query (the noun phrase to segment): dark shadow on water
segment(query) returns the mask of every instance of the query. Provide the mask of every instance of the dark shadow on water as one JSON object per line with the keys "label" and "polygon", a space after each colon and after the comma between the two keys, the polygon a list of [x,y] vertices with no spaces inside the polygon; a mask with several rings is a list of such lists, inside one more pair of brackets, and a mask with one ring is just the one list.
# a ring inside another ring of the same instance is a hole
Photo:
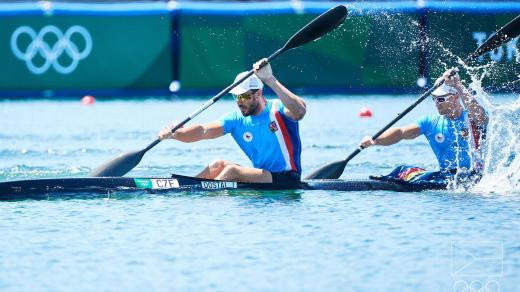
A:
{"label": "dark shadow on water", "polygon": [[148,199],[160,196],[161,197],[191,198],[193,199],[205,197],[213,197],[228,196],[243,199],[250,202],[261,203],[284,202],[299,201],[304,190],[282,190],[280,191],[266,190],[261,191],[257,190],[213,190],[169,191],[146,190],[132,191],[119,190],[102,193],[88,192],[79,192],[36,194],[32,194],[22,197],[3,200],[5,201],[49,200],[53,201],[66,200],[96,200],[100,199],[121,200],[144,199]]}
{"label": "dark shadow on water", "polygon": [[227,191],[227,195],[239,198],[244,200],[244,203],[259,204],[283,203],[287,203],[300,202],[301,198],[301,194],[305,192],[302,190],[281,190],[277,191],[269,190],[271,191],[248,190],[230,190],[232,191]]}

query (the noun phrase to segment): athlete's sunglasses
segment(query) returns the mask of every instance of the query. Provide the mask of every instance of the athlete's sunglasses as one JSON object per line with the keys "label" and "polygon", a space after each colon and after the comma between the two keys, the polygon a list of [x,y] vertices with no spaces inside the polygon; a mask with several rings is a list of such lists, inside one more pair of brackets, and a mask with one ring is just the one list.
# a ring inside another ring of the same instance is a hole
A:
{"label": "athlete's sunglasses", "polygon": [[447,95],[445,96],[438,97],[432,96],[432,97],[435,102],[439,103],[443,103],[450,97],[454,95]]}
{"label": "athlete's sunglasses", "polygon": [[253,90],[251,90],[242,94],[236,95],[235,94],[235,99],[238,101],[250,100],[254,94],[259,90],[257,89]]}

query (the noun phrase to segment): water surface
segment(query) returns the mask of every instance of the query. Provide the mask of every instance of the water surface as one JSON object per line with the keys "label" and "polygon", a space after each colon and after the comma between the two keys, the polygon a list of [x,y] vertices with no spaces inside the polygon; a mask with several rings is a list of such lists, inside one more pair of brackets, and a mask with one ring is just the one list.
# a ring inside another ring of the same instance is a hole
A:
{"label": "water surface", "polygon": [[[496,159],[488,177],[495,183],[501,179],[509,181],[509,186],[500,189],[491,183],[480,185],[477,190],[412,193],[312,191],[268,192],[242,191],[206,193],[134,194],[117,193],[98,198],[59,199],[0,202],[0,290],[7,291],[73,290],[78,291],[105,290],[257,290],[403,290],[508,291],[516,290],[520,268],[520,191],[518,187],[516,148],[506,143],[509,156],[494,149]],[[0,181],[33,178],[70,177],[86,176],[91,169],[123,152],[143,148],[155,139],[159,130],[169,121],[181,120],[205,101],[200,99],[170,100],[99,101],[92,106],[83,106],[77,101],[0,101]],[[302,165],[306,173],[326,162],[344,158],[355,149],[363,135],[372,135],[415,100],[415,96],[335,96],[321,99],[307,97],[308,113],[300,125],[303,145]],[[172,173],[193,175],[213,159],[226,159],[245,165],[250,164],[230,137],[186,145],[176,141],[164,141],[147,153],[142,161],[128,176],[165,176]],[[342,178],[365,178],[370,174],[384,174],[400,163],[414,164],[433,170],[438,166],[424,137],[391,147],[371,148],[363,151],[348,166]],[[503,112],[497,107],[496,112],[505,130],[494,129],[495,141],[500,136],[515,139],[515,111]],[[221,101],[196,118],[194,122],[210,121],[236,107],[230,99]],[[414,122],[420,115],[435,111],[433,104],[427,100],[404,118],[402,124]],[[371,108],[374,117],[362,120],[357,114],[363,105]],[[497,96],[495,104],[509,104],[515,100],[515,96]]]}

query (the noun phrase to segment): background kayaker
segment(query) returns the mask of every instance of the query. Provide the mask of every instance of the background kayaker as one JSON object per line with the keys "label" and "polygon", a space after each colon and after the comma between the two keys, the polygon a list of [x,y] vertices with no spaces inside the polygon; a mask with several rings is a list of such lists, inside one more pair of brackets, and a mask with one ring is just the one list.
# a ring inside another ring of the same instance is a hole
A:
{"label": "background kayaker", "polygon": [[[477,100],[461,82],[457,73],[451,76],[453,68],[445,72],[441,78],[445,80],[444,84],[432,92],[432,97],[438,112],[435,114],[422,116],[414,123],[406,126],[390,128],[374,141],[371,137],[364,137],[361,142],[361,146],[365,148],[375,145],[389,146],[406,139],[414,139],[422,135],[426,137],[438,161],[440,172],[435,174],[436,178],[444,179],[448,176],[458,173],[473,174],[478,173],[483,169],[482,154],[482,145],[486,135],[486,131],[489,118],[485,110]],[[432,173],[428,173],[422,168],[407,166],[400,166],[393,171],[390,176],[405,180],[432,179]]]}

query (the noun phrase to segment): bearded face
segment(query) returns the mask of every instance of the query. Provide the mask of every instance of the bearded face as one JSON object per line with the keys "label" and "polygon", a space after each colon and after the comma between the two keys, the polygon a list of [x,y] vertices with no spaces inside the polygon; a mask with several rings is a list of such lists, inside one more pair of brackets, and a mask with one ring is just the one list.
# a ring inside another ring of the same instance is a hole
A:
{"label": "bearded face", "polygon": [[260,108],[260,104],[262,98],[259,90],[251,90],[247,92],[240,95],[235,96],[236,101],[239,108],[243,116],[247,117],[248,116],[257,114]]}

